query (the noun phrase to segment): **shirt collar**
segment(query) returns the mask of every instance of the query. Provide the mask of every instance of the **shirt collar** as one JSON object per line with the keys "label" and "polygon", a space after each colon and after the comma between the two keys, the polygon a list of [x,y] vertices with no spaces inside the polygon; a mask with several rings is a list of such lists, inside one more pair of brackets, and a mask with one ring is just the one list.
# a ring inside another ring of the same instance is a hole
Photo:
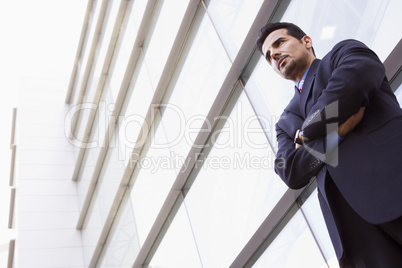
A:
{"label": "shirt collar", "polygon": [[305,72],[301,80],[297,81],[296,84],[297,89],[298,88],[301,81],[304,80],[305,80],[306,77],[309,70],[311,66],[311,64]]}

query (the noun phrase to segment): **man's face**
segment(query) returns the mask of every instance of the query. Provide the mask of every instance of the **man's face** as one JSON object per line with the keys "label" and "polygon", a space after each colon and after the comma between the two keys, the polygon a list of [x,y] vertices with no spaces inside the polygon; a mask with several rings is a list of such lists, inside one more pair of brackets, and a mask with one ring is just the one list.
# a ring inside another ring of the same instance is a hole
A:
{"label": "man's face", "polygon": [[270,33],[265,40],[262,46],[262,51],[267,60],[274,70],[276,72],[284,78],[295,82],[300,80],[307,69],[315,58],[311,50],[312,45],[311,38],[307,36],[304,36],[301,41],[292,36],[287,34],[287,29],[279,29]]}

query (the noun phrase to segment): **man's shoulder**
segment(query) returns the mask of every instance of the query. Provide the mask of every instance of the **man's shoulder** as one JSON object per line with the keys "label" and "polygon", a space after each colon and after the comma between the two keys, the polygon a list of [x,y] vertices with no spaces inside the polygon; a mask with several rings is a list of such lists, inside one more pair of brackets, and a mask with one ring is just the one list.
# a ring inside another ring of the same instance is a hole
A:
{"label": "man's shoulder", "polygon": [[343,40],[334,45],[334,46],[330,52],[326,55],[333,55],[346,53],[354,51],[360,51],[365,50],[369,51],[370,49],[362,42],[358,40],[354,39],[347,39]]}
{"label": "man's shoulder", "polygon": [[341,41],[334,45],[332,49],[323,57],[323,61],[326,62],[327,60],[333,64],[334,64],[340,61],[345,56],[357,53],[359,54],[364,53],[373,53],[370,48],[369,48],[362,42],[358,40],[352,39],[346,39]]}
{"label": "man's shoulder", "polygon": [[346,39],[339,42],[334,46],[332,50],[335,50],[343,48],[354,47],[361,47],[368,48],[364,43],[358,40],[354,39]]}

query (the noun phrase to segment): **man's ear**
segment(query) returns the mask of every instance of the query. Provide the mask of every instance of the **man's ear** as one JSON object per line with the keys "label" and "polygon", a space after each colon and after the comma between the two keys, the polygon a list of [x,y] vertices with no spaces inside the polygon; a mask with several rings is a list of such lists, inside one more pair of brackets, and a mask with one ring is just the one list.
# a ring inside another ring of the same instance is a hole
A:
{"label": "man's ear", "polygon": [[311,37],[310,37],[306,35],[302,37],[302,41],[303,43],[306,47],[307,48],[309,49],[313,47],[311,46],[313,46]]}

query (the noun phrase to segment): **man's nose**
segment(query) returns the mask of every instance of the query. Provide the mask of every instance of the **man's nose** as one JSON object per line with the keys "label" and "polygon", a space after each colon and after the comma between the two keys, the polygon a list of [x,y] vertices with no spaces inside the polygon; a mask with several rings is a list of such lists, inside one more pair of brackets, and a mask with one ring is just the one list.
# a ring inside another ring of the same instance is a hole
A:
{"label": "man's nose", "polygon": [[281,54],[279,51],[273,51],[272,54],[272,59],[276,61],[280,58]]}

